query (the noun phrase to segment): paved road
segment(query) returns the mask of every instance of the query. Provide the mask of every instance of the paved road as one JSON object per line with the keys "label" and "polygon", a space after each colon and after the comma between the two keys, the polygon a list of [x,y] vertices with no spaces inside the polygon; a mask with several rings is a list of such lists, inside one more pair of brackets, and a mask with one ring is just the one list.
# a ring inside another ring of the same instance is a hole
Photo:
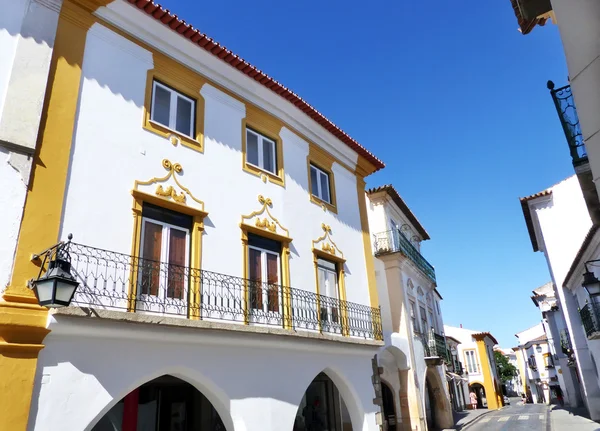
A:
{"label": "paved road", "polygon": [[550,410],[546,405],[530,404],[524,405],[514,405],[508,406],[503,409],[487,414],[471,425],[466,427],[464,431],[549,431],[551,426],[547,425],[550,416],[546,413]]}

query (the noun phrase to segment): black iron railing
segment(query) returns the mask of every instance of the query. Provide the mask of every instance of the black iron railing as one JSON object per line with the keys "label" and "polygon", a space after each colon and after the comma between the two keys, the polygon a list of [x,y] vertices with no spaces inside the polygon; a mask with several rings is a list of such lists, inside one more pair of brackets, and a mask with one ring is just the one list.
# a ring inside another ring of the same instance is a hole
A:
{"label": "black iron railing", "polygon": [[592,302],[594,303],[588,303],[580,309],[580,315],[585,332],[587,337],[589,337],[595,333],[600,332],[600,303]]}
{"label": "black iron railing", "polygon": [[80,283],[72,303],[79,306],[97,308],[113,309],[187,317],[191,319],[212,319],[254,324],[272,325],[292,329],[302,329],[375,339],[382,339],[380,309],[321,295],[308,291],[275,284],[263,283],[238,277],[146,259],[78,244],[71,243],[68,250],[71,257],[72,273]]}
{"label": "black iron railing", "polygon": [[577,166],[587,162],[588,159],[579,120],[570,84],[555,90],[555,85],[552,81],[548,81],[547,86],[550,91],[554,103],[564,132],[568,143],[571,156],[574,165]]}
{"label": "black iron railing", "polygon": [[426,357],[440,357],[448,364],[452,363],[449,350],[447,347],[446,341],[444,336],[436,333],[432,327],[427,334],[416,334],[422,340]]}
{"label": "black iron railing", "polygon": [[421,254],[399,229],[395,229],[375,234],[375,243],[374,247],[376,256],[390,253],[399,252],[403,253],[408,258],[433,282],[436,283],[435,269]]}

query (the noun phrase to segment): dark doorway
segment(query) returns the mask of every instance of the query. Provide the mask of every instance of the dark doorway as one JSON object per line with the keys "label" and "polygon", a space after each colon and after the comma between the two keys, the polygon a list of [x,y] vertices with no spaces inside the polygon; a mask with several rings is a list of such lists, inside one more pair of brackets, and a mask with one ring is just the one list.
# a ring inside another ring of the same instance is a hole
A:
{"label": "dark doorway", "polygon": [[151,381],[134,390],[107,412],[94,427],[92,431],[227,431],[218,414],[206,397],[190,384],[170,375],[165,375]]}
{"label": "dark doorway", "polygon": [[396,431],[396,423],[395,404],[393,392],[389,386],[385,382],[381,382],[382,392],[383,409],[384,419],[387,424],[387,431]]}

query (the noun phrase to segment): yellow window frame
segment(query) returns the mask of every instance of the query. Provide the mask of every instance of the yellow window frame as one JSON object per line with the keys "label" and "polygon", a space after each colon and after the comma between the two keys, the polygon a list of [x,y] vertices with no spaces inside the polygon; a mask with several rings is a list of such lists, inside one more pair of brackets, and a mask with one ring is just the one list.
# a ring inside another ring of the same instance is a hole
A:
{"label": "yellow window frame", "polygon": [[[313,203],[336,214],[337,214],[337,203],[335,183],[335,177],[333,171],[333,164],[335,160],[331,155],[316,145],[311,143],[309,146],[309,153],[307,157],[308,189],[309,199]],[[328,175],[329,179],[330,198],[332,202],[327,202],[317,197],[312,194],[311,165],[313,165]]]}

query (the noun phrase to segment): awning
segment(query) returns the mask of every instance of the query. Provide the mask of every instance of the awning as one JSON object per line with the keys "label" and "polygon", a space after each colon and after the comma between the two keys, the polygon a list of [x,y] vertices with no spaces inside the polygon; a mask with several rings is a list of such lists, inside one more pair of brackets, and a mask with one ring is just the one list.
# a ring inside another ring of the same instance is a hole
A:
{"label": "awning", "polygon": [[446,377],[448,381],[468,381],[468,380],[455,373],[450,372],[446,372]]}

